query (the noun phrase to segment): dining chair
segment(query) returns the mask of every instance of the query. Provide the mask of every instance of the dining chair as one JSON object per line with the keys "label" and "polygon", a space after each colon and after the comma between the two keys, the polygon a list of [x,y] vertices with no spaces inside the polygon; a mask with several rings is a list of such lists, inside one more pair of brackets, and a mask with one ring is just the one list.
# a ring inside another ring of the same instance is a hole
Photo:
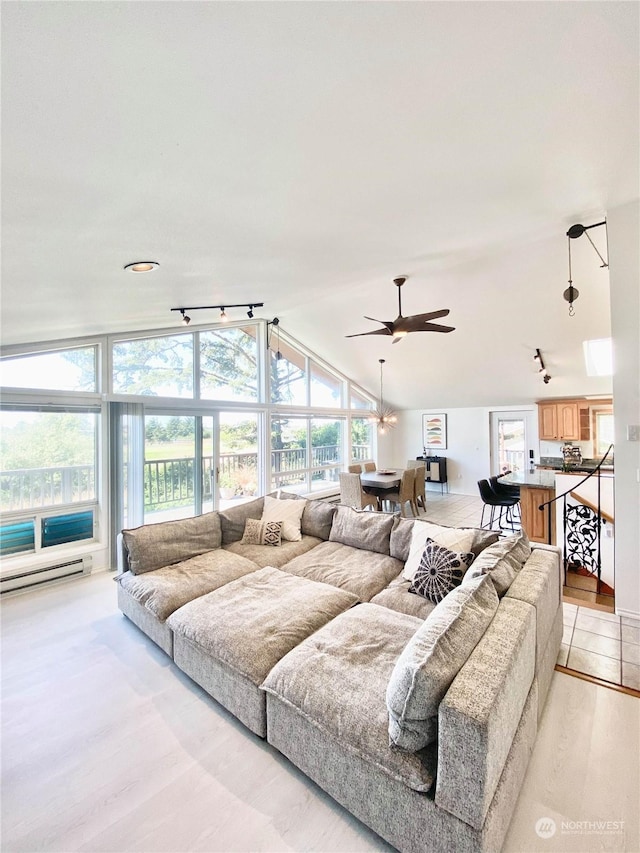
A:
{"label": "dining chair", "polygon": [[348,466],[348,472],[351,473],[355,473],[359,474],[362,472],[362,468],[361,463],[355,463]]}
{"label": "dining chair", "polygon": [[414,498],[417,516],[420,506],[426,513],[426,496],[425,487],[426,467],[423,463],[414,467],[415,475]]}
{"label": "dining chair", "polygon": [[424,460],[409,459],[406,464],[406,468],[416,468],[422,465],[424,465]]}
{"label": "dining chair", "polygon": [[340,486],[340,500],[341,504],[360,510],[370,507],[375,510],[378,510],[379,502],[376,496],[367,494],[363,491],[360,474],[354,473],[346,473],[342,472],[339,474]]}
{"label": "dining chair", "polygon": [[405,506],[408,502],[411,512],[411,514],[417,516],[418,512],[415,500],[415,473],[416,469],[405,469],[403,473],[398,491],[385,493],[384,500],[395,504],[399,504],[400,508],[400,513],[403,517]]}
{"label": "dining chair", "polygon": [[364,465],[364,471],[367,472],[374,472],[377,470],[375,462],[365,462]]}

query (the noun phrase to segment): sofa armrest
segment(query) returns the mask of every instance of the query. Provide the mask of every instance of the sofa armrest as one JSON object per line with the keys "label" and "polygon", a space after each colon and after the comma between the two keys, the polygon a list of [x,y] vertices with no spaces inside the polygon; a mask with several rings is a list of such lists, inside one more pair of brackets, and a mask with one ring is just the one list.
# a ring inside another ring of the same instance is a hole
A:
{"label": "sofa armrest", "polygon": [[438,805],[476,829],[481,829],[507,759],[533,681],[536,652],[536,633],[535,610],[530,604],[514,599],[503,599],[491,624],[452,684],[440,705],[438,720],[438,764],[435,800]]}
{"label": "sofa armrest", "polygon": [[116,541],[116,562],[118,573],[121,574],[130,570],[128,552],[124,540],[123,533],[118,533]]}

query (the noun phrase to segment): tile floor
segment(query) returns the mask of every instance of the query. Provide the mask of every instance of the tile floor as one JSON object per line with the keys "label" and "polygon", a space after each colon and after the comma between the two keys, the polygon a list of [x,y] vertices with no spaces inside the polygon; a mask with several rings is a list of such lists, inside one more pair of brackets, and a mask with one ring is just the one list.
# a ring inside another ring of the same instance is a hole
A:
{"label": "tile floor", "polygon": [[[558,664],[577,671],[615,684],[640,690],[640,621],[573,604],[563,603],[564,631]],[[424,516],[431,521],[452,526],[479,526],[483,505],[480,497],[448,494],[427,490],[427,509]]]}

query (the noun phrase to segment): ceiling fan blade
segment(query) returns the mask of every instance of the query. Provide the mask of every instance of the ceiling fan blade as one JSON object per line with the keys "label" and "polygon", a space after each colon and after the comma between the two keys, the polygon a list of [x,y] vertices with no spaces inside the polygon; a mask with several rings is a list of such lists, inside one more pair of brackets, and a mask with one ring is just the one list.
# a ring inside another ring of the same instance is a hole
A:
{"label": "ceiling fan blade", "polygon": [[406,333],[425,330],[425,327],[436,326],[439,324],[431,324],[427,322],[427,318],[433,319],[433,314],[435,313],[437,317],[442,316],[443,312],[431,312],[430,314],[422,315],[415,315],[411,317],[403,318],[403,320],[395,323],[393,331],[396,333],[401,332]]}
{"label": "ceiling fan blade", "polygon": [[394,321],[382,321],[378,319],[370,317],[365,316],[365,319],[367,319],[373,322],[376,322],[381,324],[382,325],[387,327],[387,329],[391,330],[394,324]]}
{"label": "ceiling fan blade", "polygon": [[412,329],[411,331],[438,332],[446,333],[454,331],[456,327],[447,326],[434,323],[426,323],[418,328]]}
{"label": "ceiling fan blade", "polygon": [[428,321],[434,319],[440,318],[446,316],[450,313],[450,309],[444,309],[435,311],[415,315],[411,315],[403,319],[406,321],[412,322],[413,321]]}
{"label": "ceiling fan blade", "polygon": [[347,335],[344,337],[350,338],[359,336],[372,335],[391,335],[392,333],[390,329],[385,327],[380,329],[375,330],[364,333],[359,333],[351,335]]}

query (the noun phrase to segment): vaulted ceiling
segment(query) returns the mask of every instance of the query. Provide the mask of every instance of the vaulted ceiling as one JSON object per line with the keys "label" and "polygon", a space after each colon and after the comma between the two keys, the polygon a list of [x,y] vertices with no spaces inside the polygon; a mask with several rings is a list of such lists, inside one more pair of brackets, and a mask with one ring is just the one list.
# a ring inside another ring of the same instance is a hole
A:
{"label": "vaulted ceiling", "polygon": [[[373,392],[378,388],[378,358],[386,358],[385,397],[398,408],[518,404],[542,397],[606,392],[610,381],[586,378],[581,353],[583,339],[609,335],[608,275],[584,237],[572,242],[574,281],[581,293],[572,319],[561,296],[568,280],[566,228],[578,221],[588,225],[638,195],[639,5],[627,2],[553,3],[505,2],[18,2],[2,4],[3,344],[10,344],[116,331],[178,327],[174,306],[264,301],[259,317],[278,316],[284,329]],[[381,337],[344,338],[376,327],[364,315],[392,321],[397,314],[396,275],[408,275],[403,291],[404,315],[450,307],[451,334],[412,334],[396,345]],[[147,276],[125,272],[124,264],[151,258],[161,267]],[[536,347],[542,349],[553,381],[543,387],[532,358]],[[605,255],[605,228],[590,232]],[[214,321],[216,313],[199,312],[193,322]]]}

